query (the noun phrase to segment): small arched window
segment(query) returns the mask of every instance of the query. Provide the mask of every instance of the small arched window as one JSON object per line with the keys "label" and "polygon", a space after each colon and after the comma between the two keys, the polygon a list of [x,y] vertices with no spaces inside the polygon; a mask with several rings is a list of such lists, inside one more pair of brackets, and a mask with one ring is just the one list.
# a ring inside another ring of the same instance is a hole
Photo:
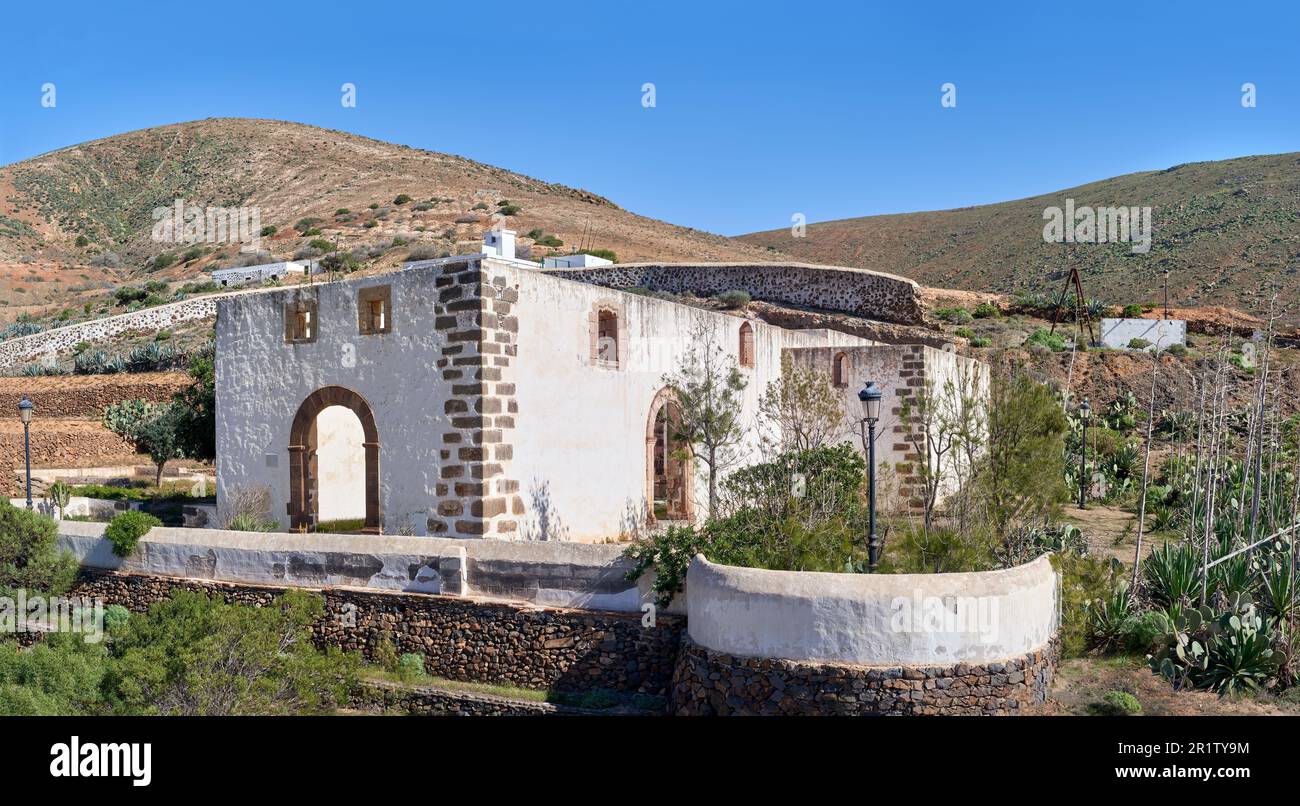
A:
{"label": "small arched window", "polygon": [[618,369],[622,365],[626,352],[626,326],[619,306],[602,302],[595,305],[589,315],[590,357],[593,364],[609,369]]}
{"label": "small arched window", "polygon": [[752,326],[747,322],[743,322],[739,331],[739,362],[742,367],[746,367],[753,368],[755,361],[754,336]]}
{"label": "small arched window", "polygon": [[843,352],[836,354],[833,360],[832,380],[834,386],[839,387],[847,386],[847,354]]}

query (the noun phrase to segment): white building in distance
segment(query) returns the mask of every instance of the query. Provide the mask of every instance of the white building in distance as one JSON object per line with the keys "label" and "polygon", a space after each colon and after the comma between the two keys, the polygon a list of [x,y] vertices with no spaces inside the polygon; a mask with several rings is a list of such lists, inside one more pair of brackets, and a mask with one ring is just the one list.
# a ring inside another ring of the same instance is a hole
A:
{"label": "white building in distance", "polygon": [[243,267],[220,268],[212,270],[212,281],[221,287],[234,287],[271,280],[282,280],[291,275],[303,276],[309,270],[314,274],[318,273],[319,269],[315,261],[283,261],[279,262]]}

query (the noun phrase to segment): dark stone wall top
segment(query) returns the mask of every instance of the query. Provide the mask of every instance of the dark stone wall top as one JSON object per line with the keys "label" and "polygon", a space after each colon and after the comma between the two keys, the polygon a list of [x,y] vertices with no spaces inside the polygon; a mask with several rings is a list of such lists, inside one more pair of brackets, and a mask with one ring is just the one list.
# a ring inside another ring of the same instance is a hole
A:
{"label": "dark stone wall top", "polygon": [[923,308],[918,284],[907,278],[859,269],[794,263],[751,263],[650,264],[644,263],[573,269],[547,269],[545,274],[617,289],[640,288],[679,294],[689,292],[710,296],[727,290],[742,290],[759,300],[847,313],[865,318],[910,325],[923,324]]}

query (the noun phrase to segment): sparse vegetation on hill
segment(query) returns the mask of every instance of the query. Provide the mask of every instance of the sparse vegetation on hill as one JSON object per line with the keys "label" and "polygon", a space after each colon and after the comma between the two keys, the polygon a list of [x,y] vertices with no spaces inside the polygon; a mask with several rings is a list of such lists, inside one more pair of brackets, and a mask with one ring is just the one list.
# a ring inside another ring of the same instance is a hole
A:
{"label": "sparse vegetation on hill", "polygon": [[[1163,170],[1134,173],[1026,199],[952,210],[854,218],[808,225],[805,237],[793,238],[788,228],[739,236],[744,243],[775,249],[810,262],[859,267],[900,274],[931,286],[1011,293],[1028,291],[1057,296],[1071,266],[1079,267],[1086,291],[1132,302],[1155,299],[1163,291],[1164,271],[1169,271],[1169,297],[1180,306],[1225,305],[1262,315],[1274,290],[1290,300],[1300,296],[1300,216],[1294,201],[1300,194],[1300,152],[1177,165]],[[1079,206],[1152,206],[1153,238],[1149,253],[1134,254],[1128,244],[1056,244],[1043,241],[1043,210],[1049,206],[1061,207],[1069,197]],[[1284,321],[1294,325],[1300,315],[1292,311]]]}

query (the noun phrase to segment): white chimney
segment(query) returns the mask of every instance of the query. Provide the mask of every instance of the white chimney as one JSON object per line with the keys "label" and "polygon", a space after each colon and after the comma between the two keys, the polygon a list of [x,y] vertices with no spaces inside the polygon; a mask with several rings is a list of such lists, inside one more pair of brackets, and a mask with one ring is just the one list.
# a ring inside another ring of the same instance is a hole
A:
{"label": "white chimney", "polygon": [[495,230],[485,232],[482,250],[482,254],[513,260],[515,256],[515,245],[516,231],[503,229]]}

